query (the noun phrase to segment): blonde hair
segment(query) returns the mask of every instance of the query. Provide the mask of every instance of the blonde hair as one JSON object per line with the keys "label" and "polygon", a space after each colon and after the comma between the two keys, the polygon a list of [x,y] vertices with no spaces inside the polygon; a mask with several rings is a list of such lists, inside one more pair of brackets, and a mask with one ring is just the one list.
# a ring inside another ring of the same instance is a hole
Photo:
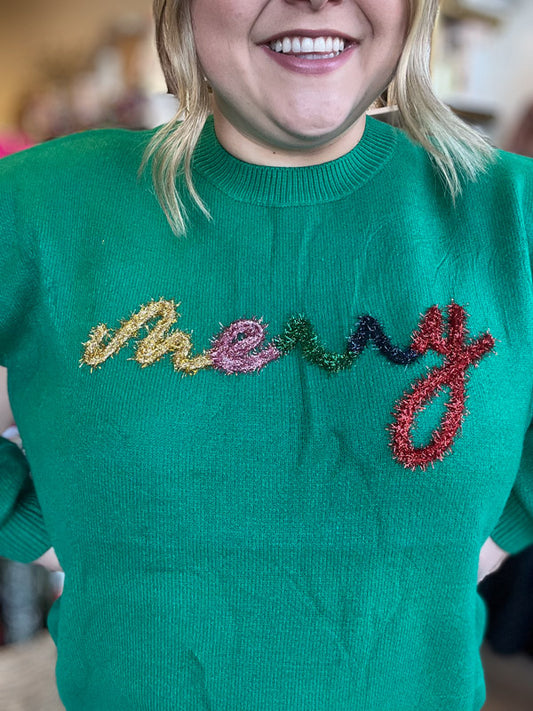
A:
{"label": "blonde hair", "polygon": [[[186,210],[176,186],[176,177],[183,177],[188,191],[193,200],[208,218],[210,214],[194,187],[191,168],[192,156],[207,118],[211,111],[209,91],[196,53],[190,9],[191,0],[153,0],[153,11],[156,27],[156,42],[160,60],[169,92],[177,97],[179,104],[178,114],[155,133],[146,150],[141,170],[151,161],[152,176],[157,196],[175,234],[184,234],[186,230]],[[404,49],[388,91],[387,104],[398,106],[402,127],[412,140],[421,145],[429,152],[454,201],[461,192],[463,179],[472,180],[485,169],[494,151],[480,134],[461,120],[435,96],[431,85],[430,70],[430,54],[431,40],[440,0],[410,0],[410,23]]]}

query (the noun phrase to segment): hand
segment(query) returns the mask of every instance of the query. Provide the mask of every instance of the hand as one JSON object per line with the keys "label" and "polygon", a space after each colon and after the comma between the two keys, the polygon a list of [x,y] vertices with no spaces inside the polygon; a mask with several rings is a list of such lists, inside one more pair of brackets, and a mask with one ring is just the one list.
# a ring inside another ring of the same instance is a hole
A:
{"label": "hand", "polygon": [[33,562],[33,564],[40,565],[52,572],[62,571],[62,569],[55,552],[54,548],[50,548],[39,558]]}
{"label": "hand", "polygon": [[478,571],[478,583],[482,581],[486,576],[496,571],[510,555],[502,549],[489,537],[483,546],[480,552]]}

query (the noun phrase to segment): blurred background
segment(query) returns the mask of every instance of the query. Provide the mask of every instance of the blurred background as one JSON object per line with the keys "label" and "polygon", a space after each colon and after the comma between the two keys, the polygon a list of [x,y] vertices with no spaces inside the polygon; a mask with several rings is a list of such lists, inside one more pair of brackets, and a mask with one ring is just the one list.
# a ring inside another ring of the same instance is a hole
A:
{"label": "blurred background", "polygon": [[[152,127],[165,121],[175,111],[174,101],[168,96],[153,44],[150,0],[23,0],[0,0],[0,64],[5,68],[0,86],[0,131],[5,143],[8,135],[29,142],[37,142],[67,133],[97,126],[117,125],[135,128]],[[479,125],[499,147],[510,147],[533,99],[531,68],[533,64],[533,2],[529,0],[442,0],[442,8],[433,48],[433,80],[438,94],[467,119]]]}
{"label": "blurred background", "polygon": [[[0,156],[64,134],[97,127],[153,128],[171,117],[177,108],[174,98],[167,95],[154,48],[150,0],[0,0],[0,65],[4,70],[0,86]],[[533,0],[443,0],[432,53],[432,75],[436,91],[458,114],[487,134],[495,146],[533,157]],[[62,591],[62,577],[37,567],[0,560],[0,711],[62,711],[54,683],[55,651],[46,630],[46,616],[52,602]],[[533,707],[533,548],[512,559],[480,586],[490,614],[483,654],[489,692],[485,711],[531,711]],[[5,434],[17,441],[16,427]],[[384,120],[392,120],[385,111]]]}
{"label": "blurred background", "polygon": [[174,101],[166,95],[166,88],[158,63],[153,43],[150,0],[23,0],[0,0],[0,64],[4,69],[0,90],[0,130],[4,136],[17,134],[26,141],[37,142],[92,127],[117,125],[134,128],[152,127],[166,120],[174,111]]}

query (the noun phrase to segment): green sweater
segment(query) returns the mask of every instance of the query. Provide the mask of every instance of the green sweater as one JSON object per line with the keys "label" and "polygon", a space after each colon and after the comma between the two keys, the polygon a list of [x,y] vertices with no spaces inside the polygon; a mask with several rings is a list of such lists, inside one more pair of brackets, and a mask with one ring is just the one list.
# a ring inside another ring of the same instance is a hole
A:
{"label": "green sweater", "polygon": [[296,169],[260,167],[239,162],[220,147],[209,120],[195,155],[193,178],[214,219],[191,207],[188,236],[174,237],[158,204],[148,176],[136,176],[150,132],[96,131],[59,140],[0,161],[0,362],[8,367],[10,396],[38,497],[28,479],[26,461],[7,442],[2,445],[0,554],[31,561],[53,544],[66,573],[64,594],[51,611],[49,626],[58,647],[57,680],[66,711],[480,711],[485,696],[479,653],[486,613],[475,588],[479,551],[491,533],[502,548],[514,552],[533,542],[533,434],[527,430],[533,415],[533,301],[530,250],[533,216],[533,163],[504,153],[452,206],[425,152],[396,130],[369,118],[363,139],[351,153],[332,163]]}

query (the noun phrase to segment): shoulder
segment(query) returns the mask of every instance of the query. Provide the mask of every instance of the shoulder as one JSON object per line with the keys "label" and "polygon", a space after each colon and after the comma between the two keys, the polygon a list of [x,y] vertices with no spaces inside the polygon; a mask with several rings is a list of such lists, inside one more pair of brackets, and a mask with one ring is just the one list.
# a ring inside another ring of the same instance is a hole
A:
{"label": "shoulder", "polygon": [[[370,116],[369,119],[374,131],[394,144],[395,150],[392,163],[393,167],[410,171],[413,167],[433,165],[433,161],[428,151],[420,144],[416,142],[402,129],[381,122]],[[495,148],[493,152],[493,159],[487,163],[486,170],[479,175],[480,182],[489,181],[516,182],[514,183],[528,182],[533,179],[533,159],[508,152]]]}
{"label": "shoulder", "polygon": [[[487,203],[496,200],[501,204],[503,196],[515,207],[520,206],[531,211],[533,194],[533,159],[494,148],[491,157],[487,160],[483,170],[479,171],[475,178],[462,177],[462,193],[463,207],[472,206],[475,200]],[[427,149],[412,140],[403,130],[387,126],[387,130],[394,134],[396,147],[390,168],[399,176],[405,176],[408,183],[412,185],[414,181],[436,189],[436,192],[446,191],[443,181],[435,180],[438,170],[434,161]]]}
{"label": "shoulder", "polygon": [[148,174],[138,175],[145,149],[152,134],[151,130],[138,132],[114,129],[101,129],[81,133],[50,141],[0,160],[0,229],[2,233],[17,234],[18,238],[35,242],[52,239],[59,240],[58,233],[67,234],[69,225],[71,234],[81,232],[80,225],[94,225],[115,213],[120,205],[123,214],[138,201],[140,195],[151,194],[151,182]]}
{"label": "shoulder", "polygon": [[489,167],[483,179],[495,182],[499,187],[504,188],[508,187],[513,189],[517,196],[531,203],[533,195],[533,159],[503,151],[496,151],[495,160]]}
{"label": "shoulder", "polygon": [[503,216],[521,222],[526,231],[530,236],[533,231],[533,159],[499,150],[495,150],[492,159],[474,181],[465,181],[464,188],[461,200],[465,209],[475,210],[479,211],[483,209],[496,216]]}
{"label": "shoulder", "polygon": [[111,171],[137,171],[141,162],[143,153],[154,131],[133,131],[118,129],[99,129],[71,135],[44,143],[4,158],[0,159],[0,189],[16,187],[31,191],[43,189],[57,181],[95,178]]}
{"label": "shoulder", "polygon": [[528,157],[500,150],[495,150],[494,170],[505,176],[515,179],[523,180],[524,179],[529,180],[533,179],[533,158]]}

